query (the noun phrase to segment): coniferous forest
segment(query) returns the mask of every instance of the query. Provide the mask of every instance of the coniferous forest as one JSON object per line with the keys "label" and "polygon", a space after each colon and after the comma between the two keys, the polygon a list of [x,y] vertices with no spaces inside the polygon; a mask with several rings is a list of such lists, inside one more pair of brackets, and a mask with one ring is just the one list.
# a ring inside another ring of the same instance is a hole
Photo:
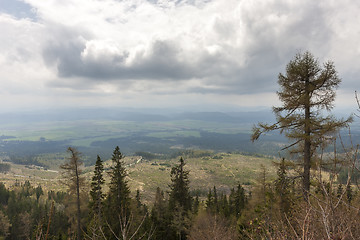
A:
{"label": "coniferous forest", "polygon": [[[44,191],[41,185],[31,185],[29,181],[19,182],[8,188],[0,182],[0,239],[119,239],[123,240],[138,239],[172,240],[233,239],[360,239],[360,197],[357,179],[360,170],[359,152],[359,143],[343,140],[351,137],[351,129],[348,136],[341,136],[340,130],[347,128],[352,121],[358,120],[358,116],[340,119],[330,114],[335,98],[335,91],[341,81],[332,62],[326,62],[322,66],[310,52],[298,53],[287,65],[285,73],[279,75],[279,95],[282,105],[273,109],[276,119],[274,123],[259,123],[253,127],[252,141],[255,141],[268,132],[279,131],[289,139],[289,144],[280,151],[288,153],[274,161],[276,172],[275,177],[270,177],[269,170],[264,167],[258,170],[257,183],[250,187],[236,184],[225,191],[214,186],[208,190],[206,196],[201,196],[190,188],[189,176],[193,173],[187,166],[185,157],[179,155],[177,164],[171,168],[167,189],[157,188],[152,202],[144,202],[140,189],[132,191],[129,186],[129,178],[122,153],[118,145],[111,154],[111,167],[105,170],[103,159],[98,154],[90,182],[86,180],[83,173],[83,155],[75,148],[70,146],[67,150],[68,157],[60,166],[62,174],[61,182],[66,191]],[[360,111],[359,99],[355,98],[357,103]]]}

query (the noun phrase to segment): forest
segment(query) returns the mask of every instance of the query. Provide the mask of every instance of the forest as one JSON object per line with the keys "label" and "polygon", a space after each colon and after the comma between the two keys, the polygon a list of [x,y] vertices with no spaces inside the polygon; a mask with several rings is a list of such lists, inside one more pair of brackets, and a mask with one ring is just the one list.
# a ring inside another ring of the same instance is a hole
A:
{"label": "forest", "polygon": [[[97,155],[90,183],[85,180],[82,170],[83,164],[82,154],[75,147],[68,147],[66,160],[60,167],[62,174],[61,182],[67,191],[44,191],[41,185],[33,186],[29,181],[17,182],[9,188],[0,182],[0,239],[165,239],[169,240],[236,239],[360,239],[359,223],[360,199],[358,182],[359,170],[359,143],[353,141],[349,124],[359,119],[358,115],[337,119],[332,115],[323,115],[332,109],[336,90],[341,81],[332,62],[327,62],[321,65],[310,52],[298,53],[288,64],[284,74],[279,74],[280,89],[278,95],[284,105],[272,108],[276,118],[275,123],[266,123],[260,122],[253,127],[251,140],[256,141],[268,132],[279,131],[291,142],[280,150],[285,153],[274,162],[276,170],[275,177],[270,177],[269,170],[263,167],[259,170],[256,184],[250,188],[241,184],[235,184],[226,191],[220,190],[216,185],[208,190],[206,196],[200,196],[198,192],[190,188],[191,169],[187,168],[185,157],[179,154],[177,165],[171,167],[168,189],[157,188],[153,201],[144,203],[140,188],[132,193],[129,186],[129,177],[123,160],[124,156],[117,145],[111,155],[111,168],[105,169],[103,159]],[[150,158],[156,156],[146,152],[137,152]],[[355,92],[355,101],[360,113],[360,103]],[[2,172],[8,169],[8,164],[1,164]],[[348,129],[348,134],[344,136],[339,132],[344,129]]]}

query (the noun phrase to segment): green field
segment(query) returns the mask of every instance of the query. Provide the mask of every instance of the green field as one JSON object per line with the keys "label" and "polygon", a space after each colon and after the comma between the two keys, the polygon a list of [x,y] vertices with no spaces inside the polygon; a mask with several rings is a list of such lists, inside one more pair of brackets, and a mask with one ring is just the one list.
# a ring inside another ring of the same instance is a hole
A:
{"label": "green field", "polygon": [[[65,153],[68,146],[76,147],[85,155],[87,164],[94,164],[97,154],[108,158],[115,146],[119,146],[122,152],[128,155],[132,155],[136,152],[141,151],[167,155],[169,156],[175,152],[185,149],[196,149],[213,150],[219,152],[241,152],[258,153],[268,155],[276,155],[283,141],[276,135],[270,136],[270,140],[265,139],[254,144],[250,140],[250,123],[223,123],[207,121],[186,120],[149,121],[145,122],[135,121],[107,120],[50,121],[10,124],[4,124],[0,126],[0,146],[1,156],[37,156],[45,154],[52,154]],[[44,161],[44,165],[51,166]]]}
{"label": "green field", "polygon": [[73,143],[79,144],[82,146],[90,146],[92,141],[101,140],[105,140],[114,137],[125,137],[140,133],[146,136],[161,138],[166,137],[187,137],[191,136],[196,137],[200,137],[200,132],[205,131],[219,133],[249,133],[250,126],[247,124],[235,123],[221,124],[217,123],[193,120],[157,122],[147,122],[91,120],[79,120],[77,121],[56,121],[25,124],[8,124],[0,126],[0,135],[10,136],[15,137],[7,140],[10,141],[37,141],[42,137],[48,140],[58,141],[69,140]]}

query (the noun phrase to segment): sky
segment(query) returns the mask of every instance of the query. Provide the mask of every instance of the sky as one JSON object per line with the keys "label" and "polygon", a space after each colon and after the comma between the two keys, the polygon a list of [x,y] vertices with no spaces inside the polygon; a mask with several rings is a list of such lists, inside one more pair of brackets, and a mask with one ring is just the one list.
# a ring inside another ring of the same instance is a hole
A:
{"label": "sky", "polygon": [[342,82],[337,92],[336,107],[341,108],[356,108],[354,90],[360,91],[360,0],[326,0],[320,1],[306,0],[98,0],[0,0],[0,111],[77,107],[179,108],[210,111],[250,109],[254,110],[281,105],[275,92],[279,90],[277,75],[285,72],[286,64],[299,52],[310,51],[320,62],[333,61]]}

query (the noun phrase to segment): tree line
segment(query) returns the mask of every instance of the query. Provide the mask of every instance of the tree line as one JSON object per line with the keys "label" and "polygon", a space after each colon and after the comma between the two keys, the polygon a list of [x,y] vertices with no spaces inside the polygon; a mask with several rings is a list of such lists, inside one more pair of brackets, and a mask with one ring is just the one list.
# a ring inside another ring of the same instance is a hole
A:
{"label": "tree line", "polygon": [[[59,192],[49,191],[46,196],[41,186],[34,187],[27,181],[23,183],[16,183],[12,190],[6,189],[4,184],[0,184],[0,238],[9,239],[175,239],[188,239],[199,230],[200,225],[193,229],[195,218],[205,213],[211,215],[219,215],[219,219],[231,219],[232,224],[235,224],[246,204],[248,197],[243,187],[239,184],[228,196],[223,193],[217,193],[216,187],[209,189],[207,199],[199,199],[198,195],[192,196],[190,192],[189,171],[183,158],[179,158],[179,163],[171,169],[170,176],[171,180],[168,191],[157,188],[153,204],[147,205],[142,202],[139,189],[133,198],[128,185],[127,174],[119,147],[115,148],[111,157],[112,165],[109,171],[105,172],[102,160],[98,155],[88,192],[82,170],[81,154],[74,148],[69,147],[68,151],[70,156],[65,163],[61,165],[63,172],[62,183],[67,186],[67,192]],[[104,174],[109,174],[110,179],[108,183],[104,180]],[[229,222],[223,227],[231,227]]]}
{"label": "tree line", "polygon": [[[192,196],[189,179],[190,172],[186,167],[185,159],[180,158],[178,164],[171,169],[169,187],[166,191],[157,187],[153,203],[144,204],[139,190],[132,194],[129,188],[127,174],[120,149],[116,147],[112,155],[112,165],[109,171],[104,170],[103,161],[98,156],[89,188],[83,178],[81,156],[79,152],[72,148],[68,149],[70,156],[62,166],[64,170],[64,183],[68,187],[66,192],[44,191],[41,186],[33,186],[27,181],[23,183],[17,182],[10,190],[0,183],[0,239],[149,239],[189,239],[193,240],[212,239],[302,239],[357,239],[360,235],[358,230],[360,201],[356,183],[351,183],[350,177],[346,183],[339,182],[335,175],[346,166],[337,162],[332,170],[325,173],[331,175],[325,178],[321,172],[315,172],[308,199],[304,202],[302,186],[302,179],[297,177],[296,168],[293,163],[284,159],[277,163],[277,178],[270,178],[267,170],[264,166],[259,171],[256,185],[250,187],[239,184],[227,192],[219,192],[215,186],[209,190],[206,197]],[[109,182],[105,181],[104,174],[109,174]]]}

